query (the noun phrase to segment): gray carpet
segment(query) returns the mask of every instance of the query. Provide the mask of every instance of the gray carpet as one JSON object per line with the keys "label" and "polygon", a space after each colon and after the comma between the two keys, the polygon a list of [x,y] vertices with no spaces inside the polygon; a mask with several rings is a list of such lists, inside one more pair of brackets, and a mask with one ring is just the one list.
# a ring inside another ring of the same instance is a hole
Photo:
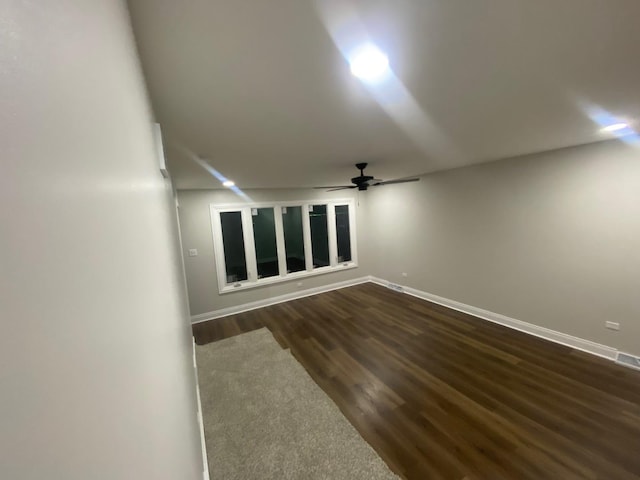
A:
{"label": "gray carpet", "polygon": [[338,408],[316,384],[288,350],[282,350],[267,328],[258,330],[196,348],[200,392],[203,412],[207,452],[211,479],[238,480],[265,479],[294,479],[359,480],[398,479],[342,414]]}

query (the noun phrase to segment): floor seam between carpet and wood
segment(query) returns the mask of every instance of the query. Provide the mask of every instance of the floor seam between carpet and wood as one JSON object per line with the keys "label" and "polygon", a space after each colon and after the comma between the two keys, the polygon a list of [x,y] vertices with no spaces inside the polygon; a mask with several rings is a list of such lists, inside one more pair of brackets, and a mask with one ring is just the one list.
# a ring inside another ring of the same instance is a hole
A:
{"label": "floor seam between carpet and wood", "polygon": [[287,348],[282,350],[267,328],[251,332],[196,348],[199,381],[210,477],[214,479],[236,480],[259,479],[314,479],[357,480],[398,479],[344,416],[340,410],[315,382]]}

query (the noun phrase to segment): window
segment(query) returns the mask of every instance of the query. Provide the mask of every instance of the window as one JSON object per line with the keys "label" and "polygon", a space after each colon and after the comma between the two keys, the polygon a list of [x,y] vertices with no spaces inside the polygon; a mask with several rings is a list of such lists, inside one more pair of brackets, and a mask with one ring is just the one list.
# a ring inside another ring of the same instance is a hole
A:
{"label": "window", "polygon": [[219,287],[221,293],[309,276],[358,266],[355,248],[355,220],[353,200],[342,201],[278,203],[253,205],[211,205],[212,228]]}
{"label": "window", "polygon": [[248,279],[246,265],[241,212],[223,212],[221,215],[221,227],[223,242],[226,247],[224,251],[224,258],[225,262],[227,283],[232,283]]}
{"label": "window", "polygon": [[305,262],[304,239],[303,229],[302,210],[302,206],[291,206],[289,207],[282,207],[283,228],[286,257],[286,265],[287,273],[302,271],[306,270]]}
{"label": "window", "polygon": [[277,252],[276,235],[274,215],[274,208],[252,208],[252,219],[258,278],[264,278],[279,275],[279,270]]}
{"label": "window", "polygon": [[351,248],[350,233],[349,210],[348,205],[337,205],[335,208],[337,245],[338,263],[351,261]]}
{"label": "window", "polygon": [[311,237],[312,250],[313,268],[324,267],[330,265],[329,244],[327,214],[327,205],[312,205],[309,210]]}

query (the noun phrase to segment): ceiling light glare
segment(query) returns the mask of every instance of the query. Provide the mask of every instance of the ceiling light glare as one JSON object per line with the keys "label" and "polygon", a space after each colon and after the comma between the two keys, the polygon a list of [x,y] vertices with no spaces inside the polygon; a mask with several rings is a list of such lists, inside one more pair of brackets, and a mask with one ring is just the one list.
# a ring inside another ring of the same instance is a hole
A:
{"label": "ceiling light glare", "polygon": [[358,78],[365,81],[375,81],[383,78],[389,71],[389,64],[387,56],[373,45],[368,45],[357,50],[351,58],[350,62],[351,73]]}
{"label": "ceiling light glare", "polygon": [[621,123],[623,122],[619,123],[612,124],[602,128],[601,131],[606,133],[615,132],[628,128],[630,126],[626,123]]}
{"label": "ceiling light glare", "polygon": [[235,186],[235,184],[234,182],[230,180],[225,180],[222,185],[225,187],[229,188]]}

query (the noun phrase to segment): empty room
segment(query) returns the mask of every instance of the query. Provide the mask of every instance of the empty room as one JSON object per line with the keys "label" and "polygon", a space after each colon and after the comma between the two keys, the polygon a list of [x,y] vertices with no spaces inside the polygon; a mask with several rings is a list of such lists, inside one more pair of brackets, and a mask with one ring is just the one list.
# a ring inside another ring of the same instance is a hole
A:
{"label": "empty room", "polygon": [[515,0],[297,1],[147,0],[35,3],[2,0],[2,41],[0,45],[3,165],[8,173],[2,191],[2,347],[0,351],[0,477],[12,480],[59,479],[249,480],[253,479],[640,480],[640,56],[640,3],[636,0]]}

